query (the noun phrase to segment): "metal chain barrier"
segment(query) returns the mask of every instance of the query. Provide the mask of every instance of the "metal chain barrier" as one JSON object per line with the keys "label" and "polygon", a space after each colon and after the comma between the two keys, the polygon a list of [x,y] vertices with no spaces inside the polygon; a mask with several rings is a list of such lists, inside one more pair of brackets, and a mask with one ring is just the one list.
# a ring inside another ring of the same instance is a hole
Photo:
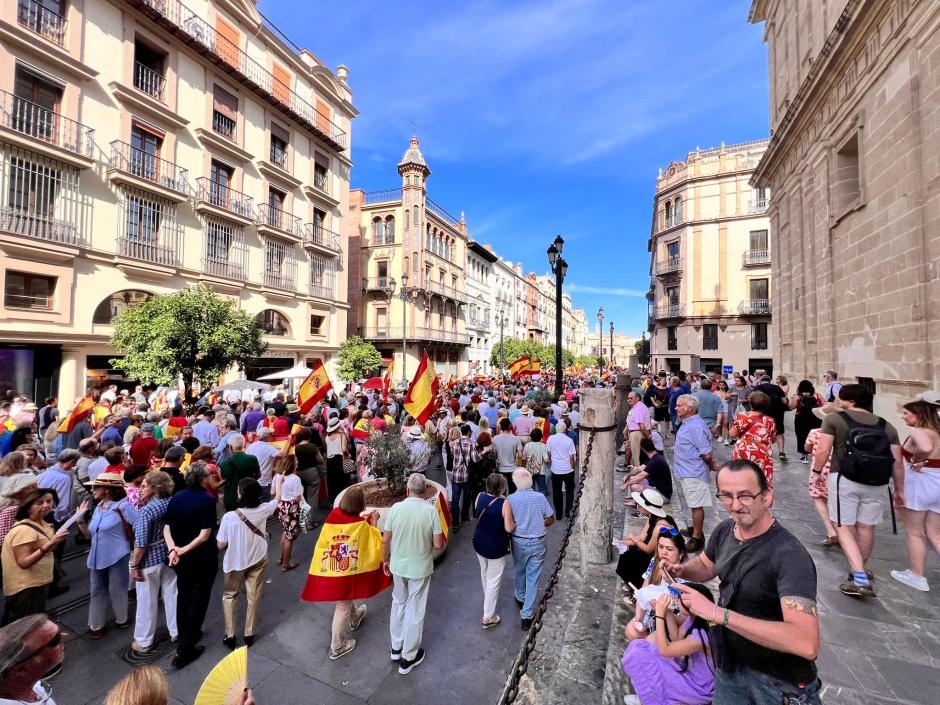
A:
{"label": "metal chain barrier", "polygon": [[596,433],[616,430],[616,425],[605,427],[589,427],[579,424],[579,431],[590,431],[585,457],[581,469],[581,473],[572,507],[571,514],[552,572],[534,615],[532,624],[520,648],[498,701],[498,705],[509,705],[514,702],[518,694],[520,681],[527,671],[530,656],[535,648],[538,633],[542,627],[542,619],[547,609],[548,602],[554,594],[558,581],[558,577],[565,557],[571,534],[578,518],[581,497],[583,493],[589,463]]}

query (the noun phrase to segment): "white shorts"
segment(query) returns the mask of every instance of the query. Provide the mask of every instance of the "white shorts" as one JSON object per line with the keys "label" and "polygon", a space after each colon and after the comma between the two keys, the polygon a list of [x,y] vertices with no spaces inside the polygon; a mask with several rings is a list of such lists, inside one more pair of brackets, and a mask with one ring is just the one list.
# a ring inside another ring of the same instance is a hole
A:
{"label": "white shorts", "polygon": [[712,493],[710,483],[699,478],[683,477],[679,479],[687,505],[692,508],[712,507]]}
{"label": "white shorts", "polygon": [[[831,521],[835,523],[841,519],[841,525],[850,526],[859,523],[871,526],[877,526],[882,522],[884,506],[888,498],[888,486],[872,486],[858,483],[843,477],[839,480],[840,475],[836,473],[830,473],[827,483],[828,489],[828,509]],[[837,496],[839,504],[837,508]]]}
{"label": "white shorts", "polygon": [[929,511],[940,514],[940,468],[933,468],[925,467],[922,472],[916,472],[910,469],[909,465],[905,463],[905,480],[904,489],[905,505],[908,509],[916,511]]}

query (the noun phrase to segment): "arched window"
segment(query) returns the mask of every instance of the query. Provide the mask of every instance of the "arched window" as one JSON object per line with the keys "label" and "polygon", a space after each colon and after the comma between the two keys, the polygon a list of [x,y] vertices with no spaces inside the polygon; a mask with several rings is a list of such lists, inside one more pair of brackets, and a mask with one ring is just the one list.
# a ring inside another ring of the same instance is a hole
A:
{"label": "arched window", "polygon": [[390,243],[395,243],[395,221],[394,216],[387,216],[385,223],[385,233],[386,241]]}
{"label": "arched window", "polygon": [[417,233],[419,226],[419,210],[416,204],[413,208],[413,225]]}
{"label": "arched window", "polygon": [[290,336],[290,329],[288,319],[281,313],[273,309],[265,309],[256,315],[255,320],[258,325],[264,330],[267,335],[276,336]]}
{"label": "arched window", "polygon": [[670,201],[666,201],[665,206],[665,227],[668,228],[672,226],[673,213],[672,202]]}
{"label": "arched window", "polygon": [[409,256],[405,255],[403,260],[404,272],[405,274],[409,274],[410,276],[410,260]]}
{"label": "arched window", "polygon": [[138,304],[149,299],[153,295],[148,291],[128,289],[119,291],[106,298],[98,305],[93,314],[93,324],[100,325],[110,325],[114,317],[128,310]]}
{"label": "arched window", "polygon": [[383,221],[379,218],[375,218],[373,221],[373,243],[380,243],[384,236],[384,225]]}
{"label": "arched window", "polygon": [[404,227],[405,231],[408,231],[410,226],[409,225],[409,211],[406,207],[404,210]]}
{"label": "arched window", "polygon": [[682,198],[678,196],[675,199],[673,215],[674,219],[674,224],[680,224],[682,221]]}

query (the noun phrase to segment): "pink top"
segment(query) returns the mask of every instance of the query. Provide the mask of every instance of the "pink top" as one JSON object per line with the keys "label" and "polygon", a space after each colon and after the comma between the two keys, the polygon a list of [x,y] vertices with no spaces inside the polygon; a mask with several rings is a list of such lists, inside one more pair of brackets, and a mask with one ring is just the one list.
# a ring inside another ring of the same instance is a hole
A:
{"label": "pink top", "polygon": [[627,425],[628,431],[635,431],[640,430],[641,423],[647,429],[651,428],[649,408],[641,401],[633,406],[628,414]]}

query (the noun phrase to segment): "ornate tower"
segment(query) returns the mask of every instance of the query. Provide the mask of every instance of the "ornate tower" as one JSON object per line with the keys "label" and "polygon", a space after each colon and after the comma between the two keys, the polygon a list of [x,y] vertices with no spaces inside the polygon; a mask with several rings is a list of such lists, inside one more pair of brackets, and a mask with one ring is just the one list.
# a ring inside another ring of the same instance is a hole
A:
{"label": "ornate tower", "polygon": [[420,149],[418,138],[414,134],[410,140],[410,144],[398,166],[398,171],[402,178],[403,234],[403,262],[404,270],[411,278],[411,285],[416,286],[423,270],[421,262],[423,245],[422,234],[423,230],[426,187],[426,181],[431,172]]}

